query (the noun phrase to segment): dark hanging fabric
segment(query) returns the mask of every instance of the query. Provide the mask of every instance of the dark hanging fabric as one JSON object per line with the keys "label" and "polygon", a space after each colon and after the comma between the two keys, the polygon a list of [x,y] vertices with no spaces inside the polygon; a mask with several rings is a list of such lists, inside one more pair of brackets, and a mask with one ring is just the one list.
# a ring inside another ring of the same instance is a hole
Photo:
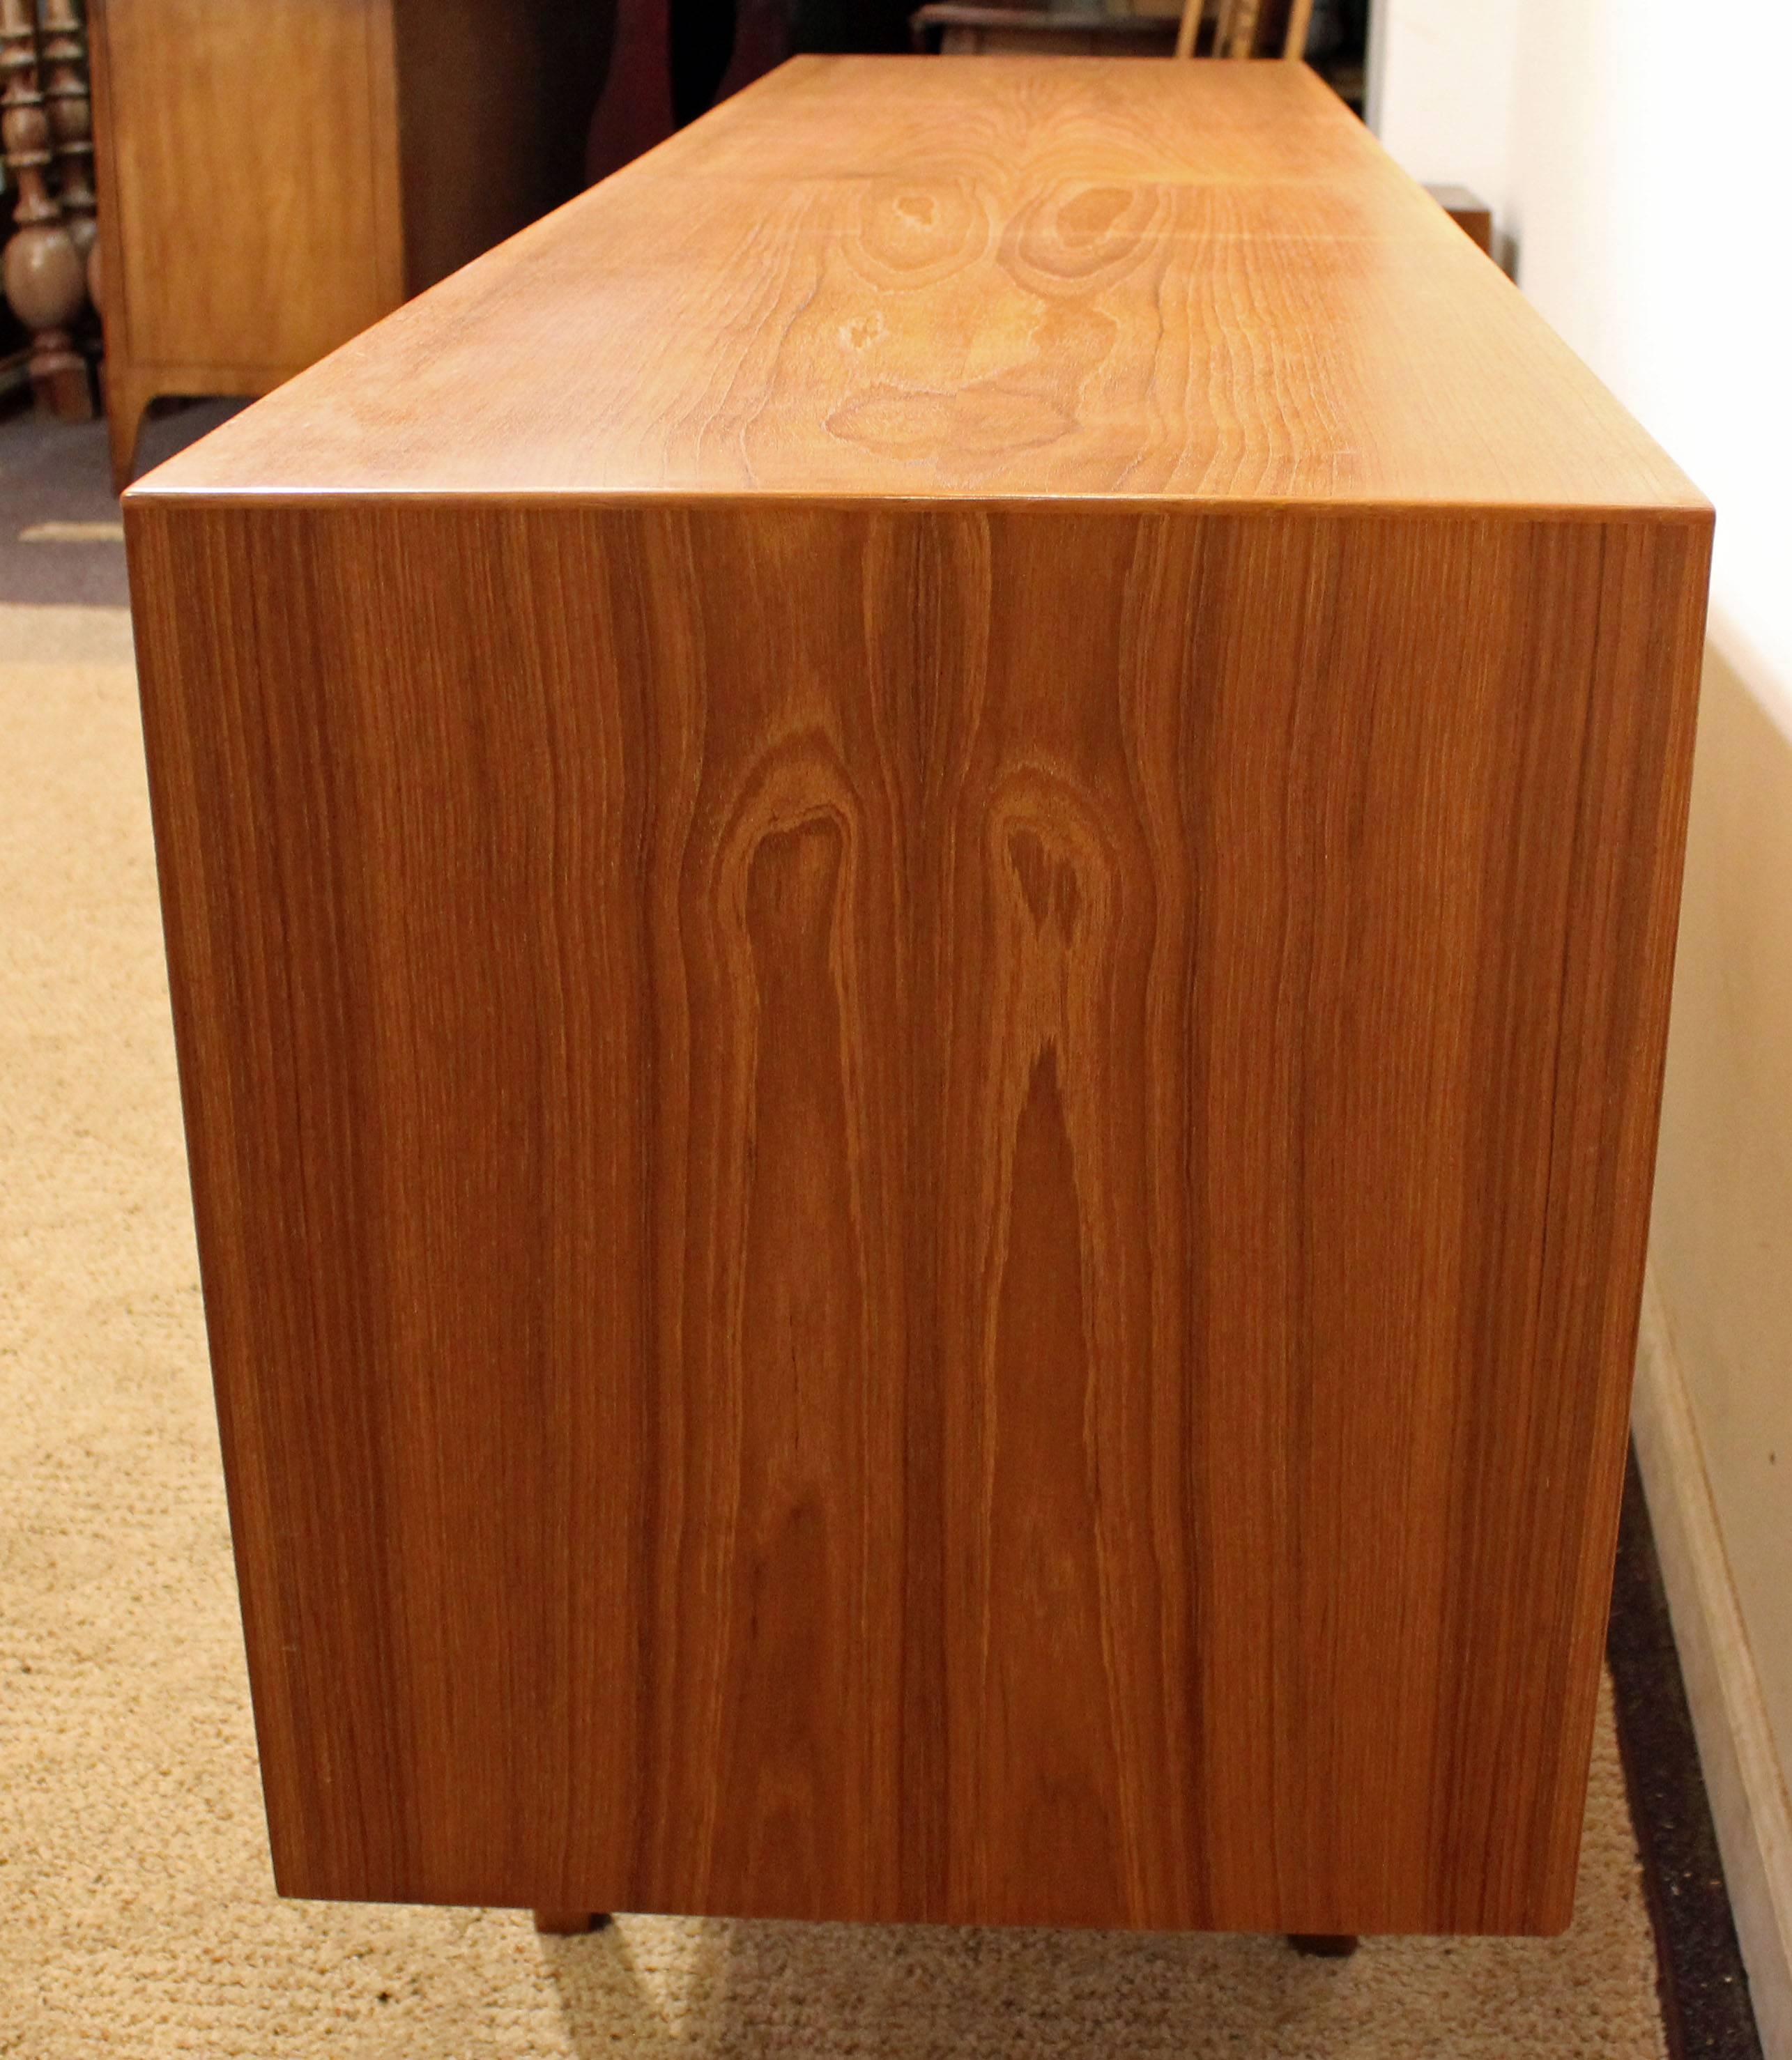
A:
{"label": "dark hanging fabric", "polygon": [[738,0],[731,58],[714,98],[723,99],[774,67],[791,54],[791,11],[786,0]]}
{"label": "dark hanging fabric", "polygon": [[672,98],[674,117],[681,127],[707,110],[722,96],[721,88],[735,51],[737,0],[672,0],[670,16]]}
{"label": "dark hanging fabric", "polygon": [[588,177],[594,183],[670,135],[674,126],[668,0],[616,0],[610,59],[590,130],[586,166]]}
{"label": "dark hanging fabric", "polygon": [[802,52],[855,52],[907,51],[910,46],[907,20],[921,0],[796,0],[791,47]]}

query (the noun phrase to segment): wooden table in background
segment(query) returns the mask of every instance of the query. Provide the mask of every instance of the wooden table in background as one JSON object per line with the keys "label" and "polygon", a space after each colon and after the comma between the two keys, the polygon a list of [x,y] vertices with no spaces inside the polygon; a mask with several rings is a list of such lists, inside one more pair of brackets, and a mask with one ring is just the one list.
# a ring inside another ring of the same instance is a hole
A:
{"label": "wooden table in background", "polygon": [[1350,1931],[1550,1931],[1569,1918],[1626,1437],[1711,527],[1709,509],[1490,265],[1301,67],[1094,60],[806,58],[439,287],[146,480],[126,500],[147,737],[207,1306],[278,1879],[289,1894],[806,1917]]}

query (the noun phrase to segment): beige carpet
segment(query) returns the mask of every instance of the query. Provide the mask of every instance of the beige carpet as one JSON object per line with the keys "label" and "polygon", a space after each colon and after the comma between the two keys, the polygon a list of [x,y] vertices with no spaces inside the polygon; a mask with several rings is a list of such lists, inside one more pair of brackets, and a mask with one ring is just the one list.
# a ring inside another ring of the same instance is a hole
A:
{"label": "beige carpet", "polygon": [[0,2054],[63,2060],[107,2055],[331,2056],[331,2060],[498,2060],[552,2055],[1038,2056],[1474,2056],[1478,2060],[1660,2055],[1652,1950],[1608,1713],[1601,1720],[1577,1926],[1559,1942],[1372,1942],[1350,1963],[1300,1960],[1275,1940],[806,1927],[630,1918],[592,1938],[543,1942],[517,1913],[278,1903],[270,1886],[195,1280],[126,626],[114,611],[0,609]]}

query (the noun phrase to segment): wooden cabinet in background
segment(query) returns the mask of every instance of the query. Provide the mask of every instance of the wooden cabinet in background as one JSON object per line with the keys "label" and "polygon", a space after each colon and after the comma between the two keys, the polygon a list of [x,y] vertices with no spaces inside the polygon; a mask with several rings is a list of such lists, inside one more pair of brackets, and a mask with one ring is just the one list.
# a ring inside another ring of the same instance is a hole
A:
{"label": "wooden cabinet in background", "polygon": [[115,477],[128,480],[142,411],[159,394],[262,394],[578,190],[593,78],[596,11],[582,0],[91,0],[96,127],[99,155],[107,396]]}

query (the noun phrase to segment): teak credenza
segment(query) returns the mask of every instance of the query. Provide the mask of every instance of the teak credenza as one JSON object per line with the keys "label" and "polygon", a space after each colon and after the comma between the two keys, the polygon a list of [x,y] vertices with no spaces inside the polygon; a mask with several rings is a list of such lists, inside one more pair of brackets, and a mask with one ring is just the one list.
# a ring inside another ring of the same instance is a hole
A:
{"label": "teak credenza", "polygon": [[1618,1503],[1649,1200],[1711,518],[1700,497],[1486,260],[1302,67],[1114,60],[802,59],[407,306],[151,476],[126,499],[148,749],[206,1295],[278,1883],[294,1895],[830,1918],[1358,1931],[1550,1930],[1570,1916]]}

